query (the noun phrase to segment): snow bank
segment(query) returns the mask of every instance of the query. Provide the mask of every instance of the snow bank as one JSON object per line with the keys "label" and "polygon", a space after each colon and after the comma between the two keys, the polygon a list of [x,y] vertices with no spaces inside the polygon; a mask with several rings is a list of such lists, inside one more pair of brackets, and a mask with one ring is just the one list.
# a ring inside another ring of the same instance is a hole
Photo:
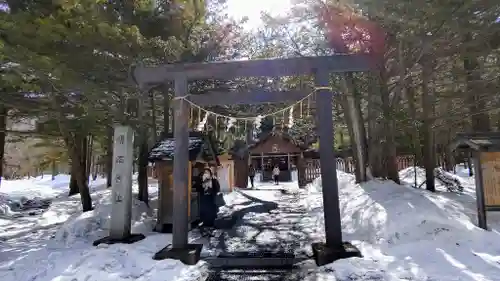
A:
{"label": "snow bank", "polygon": [[94,281],[128,281],[132,280],[143,281],[205,281],[208,275],[207,263],[201,262],[194,266],[186,266],[179,261],[173,260],[153,261],[152,256],[169,243],[169,235],[149,233],[145,239],[133,244],[120,244],[110,245],[102,244],[96,247],[83,243],[75,244],[70,248],[54,245],[32,253],[29,257],[10,262],[0,263],[0,280],[5,281]]}
{"label": "snow bank", "polygon": [[200,263],[195,266],[185,266],[179,261],[173,260],[155,261],[151,259],[154,253],[165,246],[165,241],[162,241],[162,235],[156,235],[139,242],[129,245],[101,245],[96,249],[82,253],[76,258],[76,262],[72,263],[68,266],[59,274],[53,278],[45,280],[62,281],[84,280],[91,281],[115,281],[128,280],[151,281],[187,280],[192,281],[204,281],[207,277],[207,267],[205,263]]}
{"label": "snow bank", "polygon": [[[87,241],[95,240],[97,237],[107,235],[110,225],[112,204],[111,195],[111,190],[107,189],[97,193],[92,197],[96,201],[94,210],[88,212],[75,214],[64,223],[59,229],[55,235],[55,241],[62,243],[68,246],[83,239]],[[132,205],[132,232],[150,232],[153,228],[155,223],[151,209],[144,203],[133,198]],[[156,194],[152,194],[153,198]]]}
{"label": "snow bank", "polygon": [[[49,175],[40,176],[35,178],[18,180],[2,180],[0,190],[0,215],[14,215],[18,212],[28,210],[37,210],[47,208],[55,198],[67,193],[71,175],[61,174],[54,177],[54,179]],[[105,179],[99,178],[95,181],[90,181],[91,189],[105,184]]]}
{"label": "snow bank", "polygon": [[[500,218],[491,215],[489,222],[494,231],[484,231],[475,226],[475,198],[469,193],[460,194],[448,193],[429,193],[422,190],[398,185],[390,181],[374,180],[361,185],[355,184],[353,175],[338,171],[338,176],[341,216],[343,227],[344,239],[352,241],[361,249],[365,257],[361,259],[342,260],[322,268],[313,274],[326,274],[335,280],[420,280],[424,281],[489,280],[497,280],[500,273],[500,245],[496,242],[500,237],[498,230]],[[312,215],[316,217],[312,223],[318,228],[318,233],[323,232],[324,226],[321,189],[321,181],[318,179],[306,188],[309,194],[305,203]],[[462,179],[466,184],[470,179]]]}
{"label": "snow bank", "polygon": [[[171,235],[152,232],[154,218],[151,210],[157,207],[157,185],[156,181],[151,180],[149,188],[151,209],[143,203],[133,199],[132,220],[132,232],[146,234],[146,239],[130,245],[121,244],[92,246],[92,241],[108,234],[111,209],[111,190],[104,188],[94,188],[91,195],[96,208],[92,212],[81,213],[81,204],[78,196],[62,197],[55,201],[43,215],[33,219],[33,224],[27,225],[25,235],[12,235],[6,240],[0,244],[0,280],[5,281],[123,281],[127,280],[150,281],[205,281],[208,275],[207,265],[201,262],[194,266],[185,266],[181,262],[172,260],[155,261],[151,258],[158,251],[171,243]],[[58,228],[53,223],[51,228],[40,230],[39,223],[44,220],[51,222],[65,222]],[[15,219],[12,221],[23,224],[21,220]],[[133,186],[134,191],[137,192],[137,186]],[[52,234],[54,239],[49,239]],[[22,218],[23,220],[33,217]],[[5,226],[0,223],[0,227]]]}
{"label": "snow bank", "polygon": [[[436,190],[445,191],[451,191],[449,187],[455,187],[451,189],[455,192],[460,191],[455,188],[459,187],[470,186],[471,184],[474,185],[474,178],[468,176],[468,169],[467,172],[467,176],[465,176],[464,170],[458,166],[456,169],[458,173],[454,174],[445,170],[441,168],[436,168],[434,173],[436,178],[435,182]],[[410,186],[420,188],[426,188],[425,181],[425,170],[420,167],[409,167],[402,170],[399,173],[402,184],[403,183]]]}

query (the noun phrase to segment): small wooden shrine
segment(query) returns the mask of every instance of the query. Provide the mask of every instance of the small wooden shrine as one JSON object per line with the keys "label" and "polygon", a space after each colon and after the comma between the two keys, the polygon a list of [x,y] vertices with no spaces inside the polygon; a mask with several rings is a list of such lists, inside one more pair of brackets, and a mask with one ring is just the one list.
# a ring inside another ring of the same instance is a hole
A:
{"label": "small wooden shrine", "polygon": [[[149,156],[149,161],[154,163],[156,168],[159,182],[159,196],[157,222],[155,231],[166,233],[172,233],[173,195],[173,167],[175,140],[172,134],[170,134],[161,139],[152,149]],[[189,220],[191,225],[195,225],[199,220],[199,207],[198,194],[192,188],[193,182],[205,166],[217,167],[221,165],[216,152],[217,148],[208,135],[197,132],[189,132],[189,177],[192,181],[188,181],[188,204]]]}

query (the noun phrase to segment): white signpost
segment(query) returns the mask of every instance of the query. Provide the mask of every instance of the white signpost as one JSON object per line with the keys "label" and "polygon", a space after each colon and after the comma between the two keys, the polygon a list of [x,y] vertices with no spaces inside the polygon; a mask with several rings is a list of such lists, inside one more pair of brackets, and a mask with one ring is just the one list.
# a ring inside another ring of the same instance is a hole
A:
{"label": "white signpost", "polygon": [[110,228],[109,236],[95,241],[94,246],[103,243],[109,244],[118,243],[132,243],[144,239],[144,235],[140,234],[131,234],[131,226],[132,190],[133,156],[133,150],[134,132],[130,126],[116,125],[114,131],[113,163],[112,172],[112,206]]}

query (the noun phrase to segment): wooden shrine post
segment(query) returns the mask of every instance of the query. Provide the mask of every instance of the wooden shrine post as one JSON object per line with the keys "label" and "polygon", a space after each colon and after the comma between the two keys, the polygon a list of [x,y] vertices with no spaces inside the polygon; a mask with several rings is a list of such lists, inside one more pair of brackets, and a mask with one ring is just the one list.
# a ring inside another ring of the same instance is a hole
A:
{"label": "wooden shrine post", "polygon": [[189,130],[188,126],[189,104],[181,98],[188,94],[188,82],[186,76],[180,76],[175,78],[174,117],[174,122],[175,154],[173,172],[173,238],[172,245],[174,249],[180,249],[186,247],[188,243],[188,236],[187,238],[189,218],[188,217],[188,180],[192,180],[188,178],[189,162]]}
{"label": "wooden shrine post", "polygon": [[161,260],[170,258],[179,260],[186,264],[192,265],[197,263],[200,257],[201,250],[203,245],[197,244],[188,244],[189,216],[189,182],[191,178],[189,174],[189,119],[189,104],[184,99],[188,94],[188,81],[186,75],[177,75],[174,80],[175,93],[173,101],[174,103],[174,137],[175,141],[173,167],[173,194],[172,225],[172,232],[173,238],[171,247],[167,246],[154,255],[154,260]]}
{"label": "wooden shrine post", "polygon": [[337,248],[341,247],[342,241],[341,218],[340,213],[338,187],[336,165],[336,161],[334,151],[334,141],[333,116],[332,112],[333,104],[333,95],[331,91],[327,89],[329,86],[329,72],[318,70],[315,74],[315,84],[319,89],[317,92],[317,112],[319,144],[322,189],[326,238],[326,243],[328,247]]}

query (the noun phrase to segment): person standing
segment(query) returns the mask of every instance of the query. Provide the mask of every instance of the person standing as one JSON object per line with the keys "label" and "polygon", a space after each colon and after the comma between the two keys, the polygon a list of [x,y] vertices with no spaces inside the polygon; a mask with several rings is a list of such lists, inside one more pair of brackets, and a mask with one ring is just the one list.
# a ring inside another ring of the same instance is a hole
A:
{"label": "person standing", "polygon": [[206,168],[200,174],[195,187],[199,195],[200,201],[200,218],[203,224],[203,227],[214,227],[215,219],[216,221],[218,211],[218,207],[216,203],[216,196],[220,191],[220,187],[218,182],[216,178],[214,177],[210,168]]}
{"label": "person standing", "polygon": [[249,177],[251,185],[251,188],[254,188],[254,180],[256,172],[255,169],[252,164],[250,164],[249,169]]}
{"label": "person standing", "polygon": [[279,180],[280,170],[278,166],[279,165],[275,165],[272,172],[273,178],[276,186],[277,185],[279,184]]}

